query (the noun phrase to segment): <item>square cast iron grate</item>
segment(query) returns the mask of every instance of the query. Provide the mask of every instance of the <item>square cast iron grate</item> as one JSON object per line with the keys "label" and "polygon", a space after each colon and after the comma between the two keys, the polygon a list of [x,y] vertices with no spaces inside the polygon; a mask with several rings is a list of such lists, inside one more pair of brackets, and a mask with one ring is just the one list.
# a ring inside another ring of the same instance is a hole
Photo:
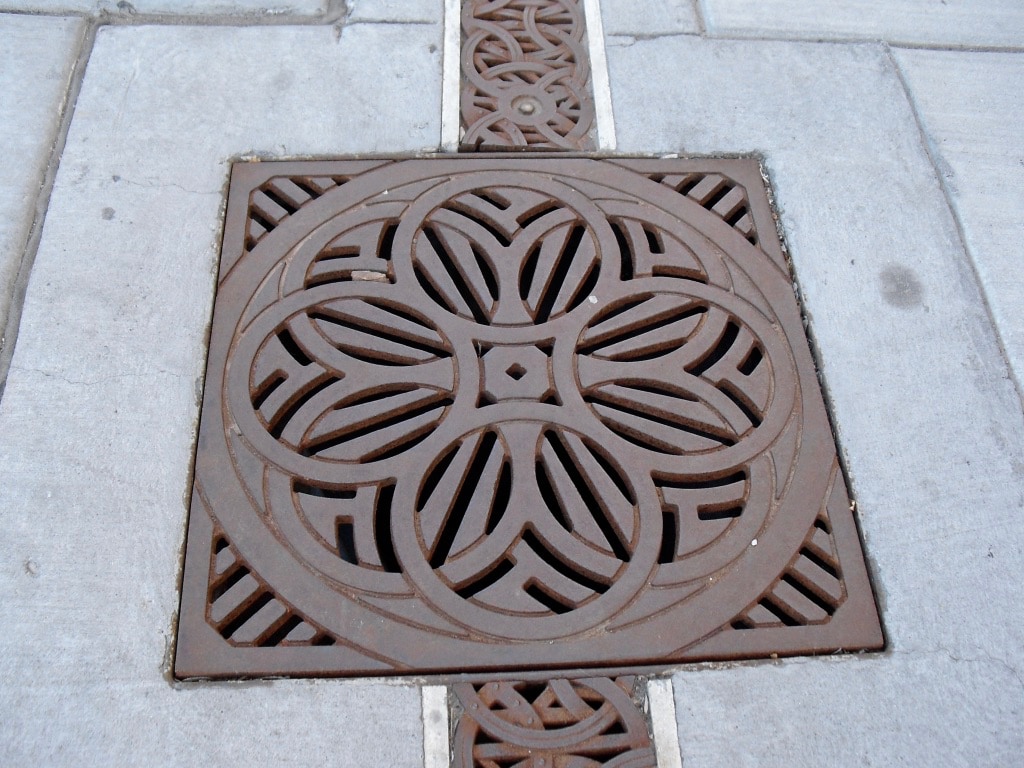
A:
{"label": "square cast iron grate", "polygon": [[883,639],[849,500],[798,308],[757,163],[749,160],[602,159],[474,156],[440,158],[239,164],[233,171],[211,340],[189,528],[175,671],[178,677],[440,673],[627,668],[687,661],[881,648]]}

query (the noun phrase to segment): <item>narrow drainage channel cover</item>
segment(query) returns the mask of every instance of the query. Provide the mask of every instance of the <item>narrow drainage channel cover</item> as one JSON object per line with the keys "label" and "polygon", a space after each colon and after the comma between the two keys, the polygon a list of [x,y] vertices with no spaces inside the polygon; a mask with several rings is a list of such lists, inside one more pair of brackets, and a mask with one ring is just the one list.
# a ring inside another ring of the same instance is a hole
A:
{"label": "narrow drainage channel cover", "polygon": [[595,116],[585,20],[581,0],[532,0],[495,3],[491,0],[467,0],[463,5],[462,80],[461,115],[463,133],[460,147],[463,151],[498,150],[593,149]]}
{"label": "narrow drainage channel cover", "polygon": [[456,685],[454,691],[461,712],[454,735],[452,768],[466,768],[498,766],[546,767],[608,765],[623,768],[643,768],[656,765],[655,752],[644,715],[639,706],[637,680],[633,677],[605,678],[558,679],[529,682],[514,681]]}
{"label": "narrow drainage channel cover", "polygon": [[685,661],[880,648],[882,635],[850,504],[798,308],[756,161],[752,161],[474,157],[241,164],[233,169],[196,464],[175,669],[178,677],[439,673],[618,668]]}

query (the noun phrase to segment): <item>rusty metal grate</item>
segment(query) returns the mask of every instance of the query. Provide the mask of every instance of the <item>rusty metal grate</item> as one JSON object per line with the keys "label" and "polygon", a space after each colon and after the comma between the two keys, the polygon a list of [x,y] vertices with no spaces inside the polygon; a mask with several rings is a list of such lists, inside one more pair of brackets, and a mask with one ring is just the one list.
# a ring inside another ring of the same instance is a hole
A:
{"label": "rusty metal grate", "polygon": [[330,675],[603,668],[881,647],[882,637],[846,488],[758,165],[755,161],[473,157],[243,164],[233,170],[197,457],[176,661],[178,677],[298,674]]}
{"label": "rusty metal grate", "polygon": [[656,765],[654,749],[643,713],[638,708],[636,679],[632,677],[605,678],[557,679],[536,682],[516,681],[456,685],[454,691],[462,712],[455,732],[452,768],[498,768],[502,766],[617,766],[621,768],[652,768]]}
{"label": "rusty metal grate", "polygon": [[462,150],[549,149],[586,150],[596,148],[592,133],[595,117],[584,15],[580,0],[469,0],[463,4],[462,88],[461,107],[463,136],[461,140]]}

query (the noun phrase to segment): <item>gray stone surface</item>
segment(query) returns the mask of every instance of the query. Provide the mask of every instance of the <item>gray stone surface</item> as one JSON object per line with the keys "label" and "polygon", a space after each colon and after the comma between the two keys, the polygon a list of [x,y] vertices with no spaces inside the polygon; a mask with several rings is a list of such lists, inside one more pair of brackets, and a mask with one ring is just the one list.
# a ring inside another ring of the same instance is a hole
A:
{"label": "gray stone surface", "polygon": [[315,16],[325,11],[328,0],[0,0],[0,10],[10,10],[51,13],[111,14],[121,16],[129,16],[137,14],[218,16]]}
{"label": "gray stone surface", "polygon": [[805,659],[723,670],[705,669],[688,671],[675,676],[676,705],[685,767],[787,768],[929,766],[1006,768],[1020,764],[1021,724],[1024,717],[1019,671],[994,658],[961,656],[938,650],[914,656],[898,655],[868,660]]}
{"label": "gray stone surface", "polygon": [[[708,41],[670,38],[612,46],[609,58],[620,151],[759,152],[766,158],[814,334],[881,602],[891,650],[870,660],[809,660],[686,672],[675,676],[685,765],[1001,765],[1024,749],[1020,597],[1024,558],[1024,418],[970,264],[892,61],[881,46]],[[837,757],[842,742],[855,748],[850,757]]]}
{"label": "gray stone surface", "polygon": [[862,39],[944,46],[1024,46],[1024,5],[1017,0],[827,0],[758,0],[702,0],[709,33],[713,34],[761,37],[794,37],[814,39]]}
{"label": "gray stone surface", "polygon": [[1024,73],[1024,54],[982,53],[958,53],[902,49],[894,54],[907,82],[935,154],[946,187],[956,209],[968,248],[975,262],[1017,381],[1024,382],[1024,277],[1022,273],[1022,245],[1024,241],[1024,106],[1020,97]]}
{"label": "gray stone surface", "polygon": [[244,152],[285,155],[416,151],[436,148],[439,138],[440,26],[359,24],[337,35],[331,27],[107,27],[100,29],[62,161],[28,292],[18,344],[0,410],[0,508],[4,532],[0,542],[0,740],[7,765],[341,765],[419,766],[423,756],[420,700],[416,688],[340,681],[170,685],[168,674],[195,433],[229,157]]}
{"label": "gray stone surface", "polygon": [[348,0],[349,16],[350,21],[376,21],[383,20],[409,22],[420,22],[425,21],[443,23],[444,0]]}
{"label": "gray stone surface", "polygon": [[79,19],[0,15],[0,142],[5,158],[0,164],[0,337],[3,336],[16,280],[35,211],[36,203],[59,126],[61,105],[65,97],[84,26]]}
{"label": "gray stone surface", "polygon": [[692,33],[699,32],[699,23],[692,0],[664,0],[660,2],[638,3],[633,0],[600,0],[601,11],[605,34],[610,35],[638,35]]}

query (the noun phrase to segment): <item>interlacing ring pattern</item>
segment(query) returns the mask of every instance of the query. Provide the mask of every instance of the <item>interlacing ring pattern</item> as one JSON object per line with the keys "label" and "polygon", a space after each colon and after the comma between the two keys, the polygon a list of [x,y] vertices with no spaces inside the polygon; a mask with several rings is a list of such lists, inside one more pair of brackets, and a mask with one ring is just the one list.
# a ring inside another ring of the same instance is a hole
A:
{"label": "interlacing ring pattern", "polygon": [[[360,653],[388,667],[500,666],[517,643],[549,663],[658,658],[710,634],[756,603],[764,587],[743,574],[751,566],[782,574],[818,513],[831,481],[807,459],[820,445],[801,440],[802,420],[819,405],[806,395],[814,373],[799,369],[786,334],[800,318],[777,307],[794,305],[787,272],[718,215],[648,175],[592,160],[563,161],[556,170],[540,161],[520,160],[500,169],[482,160],[386,162],[334,185],[261,235],[222,276],[210,359],[224,359],[207,377],[222,406],[205,410],[197,484],[218,526],[260,577],[279,587],[279,599]],[[624,650],[609,643],[641,621],[661,627],[654,639]],[[214,471],[229,472],[238,484],[225,490],[210,480]],[[443,649],[411,649],[437,635],[446,637]],[[796,486],[816,500],[808,505],[791,492]]]}
{"label": "interlacing ring pattern", "polygon": [[628,768],[656,768],[655,753],[644,717],[634,699],[635,677],[614,678],[555,679],[539,682],[490,682],[481,685],[461,684],[453,688],[463,711],[454,735],[453,768],[488,768],[500,766],[533,766],[557,768],[561,766]]}
{"label": "interlacing ring pattern", "polygon": [[463,89],[462,102],[463,146],[475,149],[519,148],[542,149],[592,149],[595,144],[589,135],[595,119],[582,6],[579,0],[474,0],[463,4],[462,23],[464,33],[462,52]]}

